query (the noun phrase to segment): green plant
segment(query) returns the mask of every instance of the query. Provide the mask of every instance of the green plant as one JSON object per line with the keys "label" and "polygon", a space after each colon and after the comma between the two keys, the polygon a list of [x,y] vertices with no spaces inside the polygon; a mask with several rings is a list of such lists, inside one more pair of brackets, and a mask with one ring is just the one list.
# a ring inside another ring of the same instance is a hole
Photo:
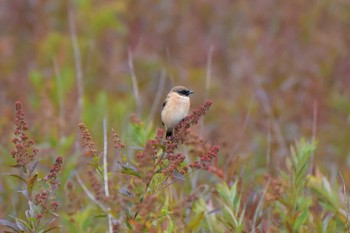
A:
{"label": "green plant", "polygon": [[245,208],[241,202],[241,197],[238,191],[237,187],[238,181],[229,186],[225,183],[218,184],[217,189],[219,196],[218,200],[221,204],[222,208],[222,214],[219,218],[219,221],[223,223],[227,230],[238,232],[243,232],[244,228],[244,222]]}

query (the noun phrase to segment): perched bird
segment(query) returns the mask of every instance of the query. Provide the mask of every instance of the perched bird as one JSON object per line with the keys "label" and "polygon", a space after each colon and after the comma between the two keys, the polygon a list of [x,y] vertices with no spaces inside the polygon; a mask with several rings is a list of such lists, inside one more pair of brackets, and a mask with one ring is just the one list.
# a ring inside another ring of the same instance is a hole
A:
{"label": "perched bird", "polygon": [[166,137],[172,136],[175,126],[188,115],[190,107],[190,100],[189,95],[193,94],[194,92],[185,87],[181,86],[176,86],[171,89],[163,103],[161,114],[162,123],[165,128],[166,132]]}

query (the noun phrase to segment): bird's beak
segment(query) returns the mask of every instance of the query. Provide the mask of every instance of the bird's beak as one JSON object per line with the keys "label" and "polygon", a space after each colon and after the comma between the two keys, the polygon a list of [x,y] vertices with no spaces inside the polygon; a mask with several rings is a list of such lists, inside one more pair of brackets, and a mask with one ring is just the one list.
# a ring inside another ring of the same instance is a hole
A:
{"label": "bird's beak", "polygon": [[195,92],[190,90],[189,93],[189,95],[193,94]]}

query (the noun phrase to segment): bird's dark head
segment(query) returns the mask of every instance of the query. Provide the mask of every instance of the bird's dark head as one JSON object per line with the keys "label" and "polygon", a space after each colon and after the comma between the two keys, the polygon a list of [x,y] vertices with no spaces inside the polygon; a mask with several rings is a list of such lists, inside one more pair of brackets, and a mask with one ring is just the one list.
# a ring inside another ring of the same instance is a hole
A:
{"label": "bird's dark head", "polygon": [[172,88],[171,92],[173,92],[177,93],[182,96],[188,96],[194,93],[194,92],[187,88],[183,86],[177,86],[173,88]]}

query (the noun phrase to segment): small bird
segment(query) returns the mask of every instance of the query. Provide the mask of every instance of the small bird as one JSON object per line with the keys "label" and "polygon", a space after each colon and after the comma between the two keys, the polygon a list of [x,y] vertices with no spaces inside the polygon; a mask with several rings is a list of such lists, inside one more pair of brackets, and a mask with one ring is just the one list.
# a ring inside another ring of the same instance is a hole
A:
{"label": "small bird", "polygon": [[194,93],[194,92],[183,86],[176,86],[171,89],[162,105],[161,117],[162,123],[165,128],[166,132],[166,138],[172,136],[173,131],[177,124],[181,121],[188,115],[190,107],[190,100],[189,96]]}

